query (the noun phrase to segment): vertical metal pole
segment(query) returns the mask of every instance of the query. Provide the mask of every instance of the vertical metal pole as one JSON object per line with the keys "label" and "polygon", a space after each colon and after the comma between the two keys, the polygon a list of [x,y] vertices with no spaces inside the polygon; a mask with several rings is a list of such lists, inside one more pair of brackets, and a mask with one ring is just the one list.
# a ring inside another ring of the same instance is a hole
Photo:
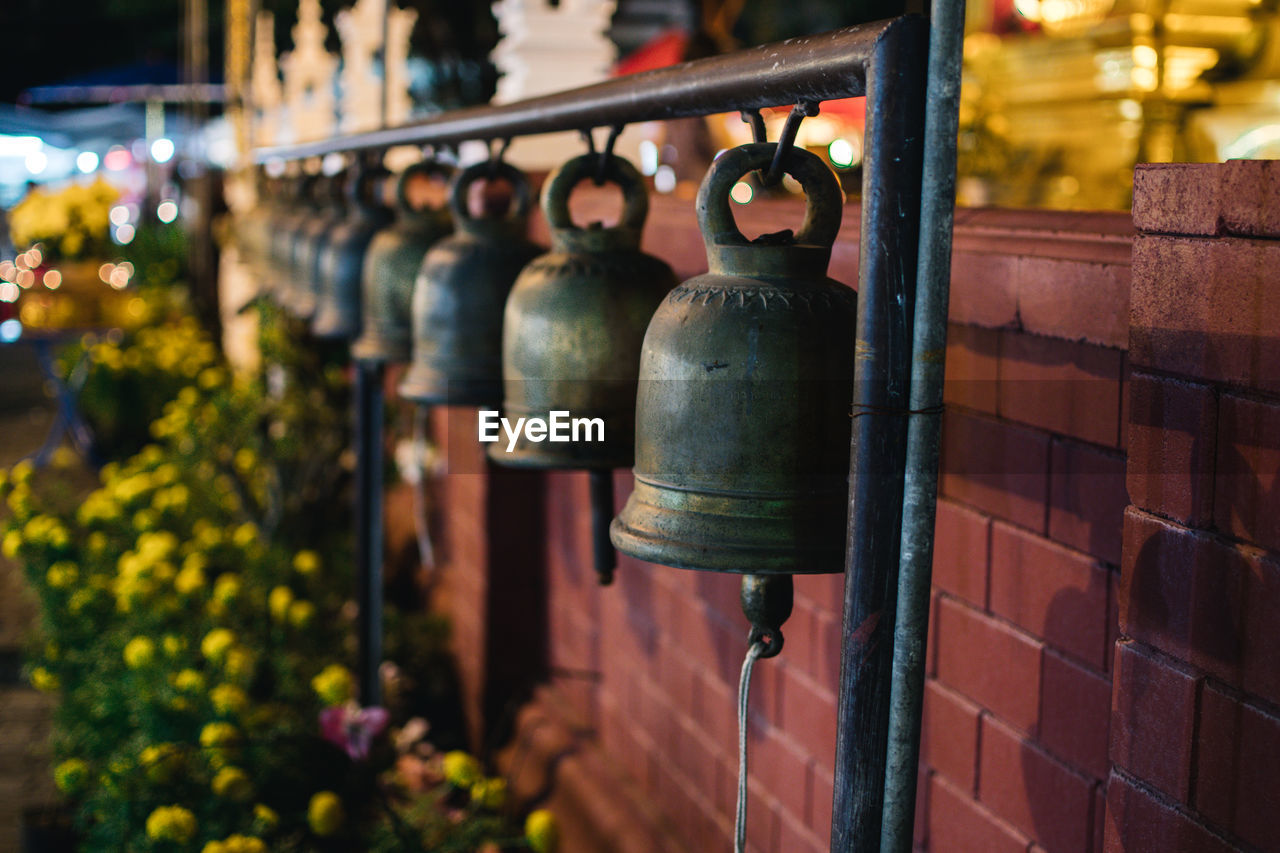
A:
{"label": "vertical metal pole", "polygon": [[900,19],[882,35],[867,69],[867,118],[863,186],[849,521],[831,850],[843,853],[875,850],[880,836],[892,647],[906,444],[905,414],[909,393],[911,332],[918,247],[926,25],[922,18]]}
{"label": "vertical metal pole", "polygon": [[357,549],[357,593],[359,608],[359,647],[358,673],[361,703],[368,706],[381,704],[381,687],[378,670],[382,656],[382,578],[383,556],[382,514],[382,444],[384,413],[383,384],[383,365],[379,362],[357,361],[355,383],[357,402],[355,436],[357,454],[356,529]]}
{"label": "vertical metal pole", "polygon": [[880,853],[909,853],[912,847],[931,581],[931,570],[939,462],[956,171],[956,149],[964,26],[964,0],[933,0],[926,99],[921,238],[918,259],[919,286],[914,326],[907,459],[884,797]]}
{"label": "vertical metal pole", "polygon": [[592,469],[588,471],[590,503],[591,507],[593,564],[600,585],[605,586],[612,583],[617,563],[617,556],[610,539],[609,529],[614,513],[613,469]]}

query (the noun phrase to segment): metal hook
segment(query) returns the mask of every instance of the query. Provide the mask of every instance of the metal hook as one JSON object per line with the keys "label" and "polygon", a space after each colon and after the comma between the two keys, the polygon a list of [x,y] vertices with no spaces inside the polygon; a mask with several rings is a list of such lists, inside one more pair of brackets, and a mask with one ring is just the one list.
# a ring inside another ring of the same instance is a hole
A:
{"label": "metal hook", "polygon": [[604,147],[601,152],[594,179],[594,183],[598,186],[605,184],[607,168],[617,139],[624,128],[624,125],[618,124],[611,129]]}
{"label": "metal hook", "polygon": [[742,121],[751,125],[752,133],[754,142],[759,143],[767,141],[767,136],[765,123],[762,115],[758,108],[749,110],[742,110],[740,114]]}
{"label": "metal hook", "polygon": [[794,145],[800,123],[804,117],[818,115],[820,107],[817,102],[802,102],[795,105],[789,114],[784,124],[771,165],[763,177],[762,184],[765,188],[776,185],[781,179],[783,172],[783,161],[786,154]]}
{"label": "metal hook", "polygon": [[494,145],[498,140],[490,140],[489,143],[490,156],[488,166],[488,177],[492,179],[496,178],[499,166],[504,161],[505,155],[511,143],[512,139],[508,137],[501,140],[501,144],[497,149],[496,155],[494,152]]}

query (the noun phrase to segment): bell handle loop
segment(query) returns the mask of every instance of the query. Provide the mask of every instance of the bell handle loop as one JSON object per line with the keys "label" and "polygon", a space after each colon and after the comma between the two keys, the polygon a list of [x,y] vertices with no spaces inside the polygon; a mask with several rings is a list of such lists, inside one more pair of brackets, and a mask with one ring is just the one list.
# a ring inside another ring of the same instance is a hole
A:
{"label": "bell handle loop", "polygon": [[782,650],[784,638],[781,627],[791,614],[793,607],[793,582],[791,574],[767,575],[744,574],[741,583],[740,597],[743,612],[750,623],[749,645],[759,642],[762,646],[759,657],[764,658],[776,656]]}
{"label": "bell handle loop", "polygon": [[[750,243],[737,227],[731,212],[729,194],[733,186],[748,173],[770,167],[774,160],[777,143],[748,143],[727,151],[714,162],[698,193],[697,210],[699,225],[709,245],[746,245]],[[794,245],[816,245],[828,248],[833,245],[838,234],[843,212],[843,193],[835,176],[820,157],[804,149],[793,147],[782,162],[782,171],[798,180],[806,195],[805,217],[800,228],[790,242]]]}
{"label": "bell handle loop", "polygon": [[506,179],[511,185],[515,195],[514,202],[505,216],[506,221],[519,222],[526,217],[531,205],[531,197],[529,183],[524,172],[507,162],[490,160],[472,164],[455,175],[449,198],[449,207],[456,221],[460,223],[476,221],[477,217],[471,215],[467,201],[467,191],[472,183],[478,180]]}
{"label": "bell handle loop", "polygon": [[563,163],[549,178],[543,191],[542,208],[550,226],[555,230],[574,231],[584,230],[573,223],[568,204],[572,191],[582,180],[595,180],[597,174],[603,174],[605,182],[612,182],[620,188],[623,194],[623,209],[619,224],[608,230],[628,229],[640,232],[647,217],[649,203],[643,180],[638,171],[628,160],[612,153],[605,155],[589,152]]}
{"label": "bell handle loop", "polygon": [[395,191],[396,209],[403,216],[414,217],[427,212],[428,208],[415,208],[410,202],[407,196],[408,183],[414,178],[419,176],[428,177],[439,176],[448,180],[453,175],[453,169],[447,165],[433,158],[429,158],[411,164],[402,171],[397,179]]}

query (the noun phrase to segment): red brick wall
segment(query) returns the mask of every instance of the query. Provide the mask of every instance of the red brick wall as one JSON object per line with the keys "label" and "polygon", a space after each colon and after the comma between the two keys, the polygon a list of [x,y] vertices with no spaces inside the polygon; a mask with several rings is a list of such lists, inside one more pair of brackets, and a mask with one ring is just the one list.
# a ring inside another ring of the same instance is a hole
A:
{"label": "red brick wall", "polygon": [[[1262,258],[1261,240],[1179,238],[1140,236],[1135,256],[1141,272],[1158,258],[1208,253],[1198,270],[1182,273],[1187,304],[1156,324],[1183,337],[1133,337],[1134,367],[1129,367],[1132,222],[1123,215],[964,211],[957,217],[943,462],[917,831],[919,847],[932,851],[1165,851],[1206,849],[1181,827],[1214,824],[1250,850],[1268,846],[1252,806],[1272,795],[1258,789],[1263,751],[1238,747],[1280,733],[1268,711],[1280,685],[1280,667],[1261,647],[1220,630],[1262,625],[1280,615],[1275,564],[1212,530],[1275,548],[1280,535],[1276,514],[1258,511],[1277,481],[1256,473],[1277,463],[1280,412],[1265,403],[1267,340],[1246,330],[1232,348],[1194,347],[1196,329],[1233,322],[1204,299],[1208,281]],[[738,578],[621,561],[615,586],[600,590],[591,571],[585,474],[547,474],[538,531],[507,547],[544,573],[549,688],[537,700],[577,733],[573,750],[596,756],[618,782],[584,786],[590,799],[627,796],[618,828],[644,823],[648,850],[728,850],[736,781],[735,690],[748,632],[737,601]],[[829,849],[842,577],[799,577],[784,653],[759,665],[751,699],[750,850],[796,853]],[[688,200],[655,197],[646,241],[684,276],[703,263]],[[745,230],[773,230],[800,219],[798,205],[774,202],[738,211]],[[857,281],[857,210],[851,208],[832,263],[834,278]],[[1132,603],[1137,550],[1154,566],[1147,610]],[[1254,287],[1251,319],[1280,329],[1280,308],[1265,312],[1271,294]],[[1134,318],[1160,302],[1141,274],[1132,280]],[[440,514],[452,536],[484,536],[473,515]],[[493,617],[458,608],[460,637],[503,635],[462,623]],[[526,567],[488,560],[488,580]],[[1192,779],[1192,768],[1221,777],[1208,788]],[[630,489],[630,475],[617,472],[618,506]],[[1224,565],[1232,583],[1214,584]],[[1237,555],[1224,563],[1213,549]]]}
{"label": "red brick wall", "polygon": [[1116,655],[1106,850],[1280,850],[1280,643],[1280,506],[1276,502],[1280,455],[1280,174],[1275,163],[1238,161],[1225,165],[1143,166],[1136,175],[1131,346],[1132,381],[1128,489],[1133,504],[1126,510],[1119,609],[1121,636]]}

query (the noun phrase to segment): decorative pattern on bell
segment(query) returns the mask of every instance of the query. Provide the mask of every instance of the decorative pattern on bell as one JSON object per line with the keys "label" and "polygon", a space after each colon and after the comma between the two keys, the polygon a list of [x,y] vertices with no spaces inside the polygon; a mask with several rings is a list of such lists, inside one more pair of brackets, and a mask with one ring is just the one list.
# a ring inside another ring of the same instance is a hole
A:
{"label": "decorative pattern on bell", "polygon": [[319,286],[320,258],[332,233],[346,218],[341,189],[344,175],[320,177],[311,190],[310,199],[313,213],[301,230],[294,244],[292,288],[288,296],[288,311],[301,318],[310,318],[315,312]]}
{"label": "decorative pattern on bell", "polygon": [[610,530],[616,548],[643,560],[685,568],[764,575],[842,571],[844,550],[854,362],[856,293],[826,276],[832,246],[840,226],[843,198],[836,178],[820,158],[799,148],[788,151],[783,170],[799,181],[807,196],[805,218],[797,235],[787,231],[747,240],[733,223],[728,192],[747,172],[770,167],[776,145],[756,142],[728,151],[713,164],[698,193],[697,213],[707,248],[709,271],[675,288],[653,316],[644,341],[637,403],[635,489]]}
{"label": "decorative pattern on bell", "polygon": [[376,198],[375,184],[388,175],[381,167],[357,169],[349,183],[347,197],[349,213],[347,220],[332,230],[328,244],[319,257],[319,291],[311,330],[315,337],[333,339],[354,337],[361,330],[361,279],[365,252],[374,235],[392,221],[392,212]]}
{"label": "decorative pattern on bell", "polygon": [[396,186],[396,222],[373,237],[365,256],[363,271],[363,331],[352,347],[352,356],[360,361],[403,362],[410,360],[412,349],[412,331],[410,313],[414,281],[426,252],[452,229],[447,209],[440,207],[414,208],[407,195],[409,181],[421,176],[449,175],[451,170],[433,159],[408,166],[401,175]]}
{"label": "decorative pattern on bell", "polygon": [[[602,163],[600,154],[587,154],[566,162],[547,179],[541,204],[551,228],[551,251],[532,261],[520,275],[506,302],[503,335],[504,414],[510,418],[549,418],[552,411],[569,412],[573,418],[600,419],[604,425],[602,441],[531,442],[523,431],[509,453],[505,443],[491,445],[489,455],[494,461],[512,465],[553,468],[627,468],[633,463],[636,389],[641,347],[649,320],[664,297],[678,283],[668,264],[638,249],[649,204],[641,176],[629,162],[612,154]],[[620,223],[608,228],[597,222],[584,229],[574,225],[567,205],[571,192],[584,179],[600,177],[621,187],[624,205]]]}
{"label": "decorative pattern on bell", "polygon": [[[521,269],[542,250],[524,237],[531,190],[524,173],[504,161],[474,164],[456,175],[449,198],[456,231],[428,250],[414,285],[412,306],[413,336],[413,361],[398,390],[403,398],[423,405],[440,404],[497,406],[502,397],[501,362],[502,317],[506,298]],[[467,193],[473,182],[503,178],[511,185],[515,197],[506,215],[473,217],[468,210]]]}

